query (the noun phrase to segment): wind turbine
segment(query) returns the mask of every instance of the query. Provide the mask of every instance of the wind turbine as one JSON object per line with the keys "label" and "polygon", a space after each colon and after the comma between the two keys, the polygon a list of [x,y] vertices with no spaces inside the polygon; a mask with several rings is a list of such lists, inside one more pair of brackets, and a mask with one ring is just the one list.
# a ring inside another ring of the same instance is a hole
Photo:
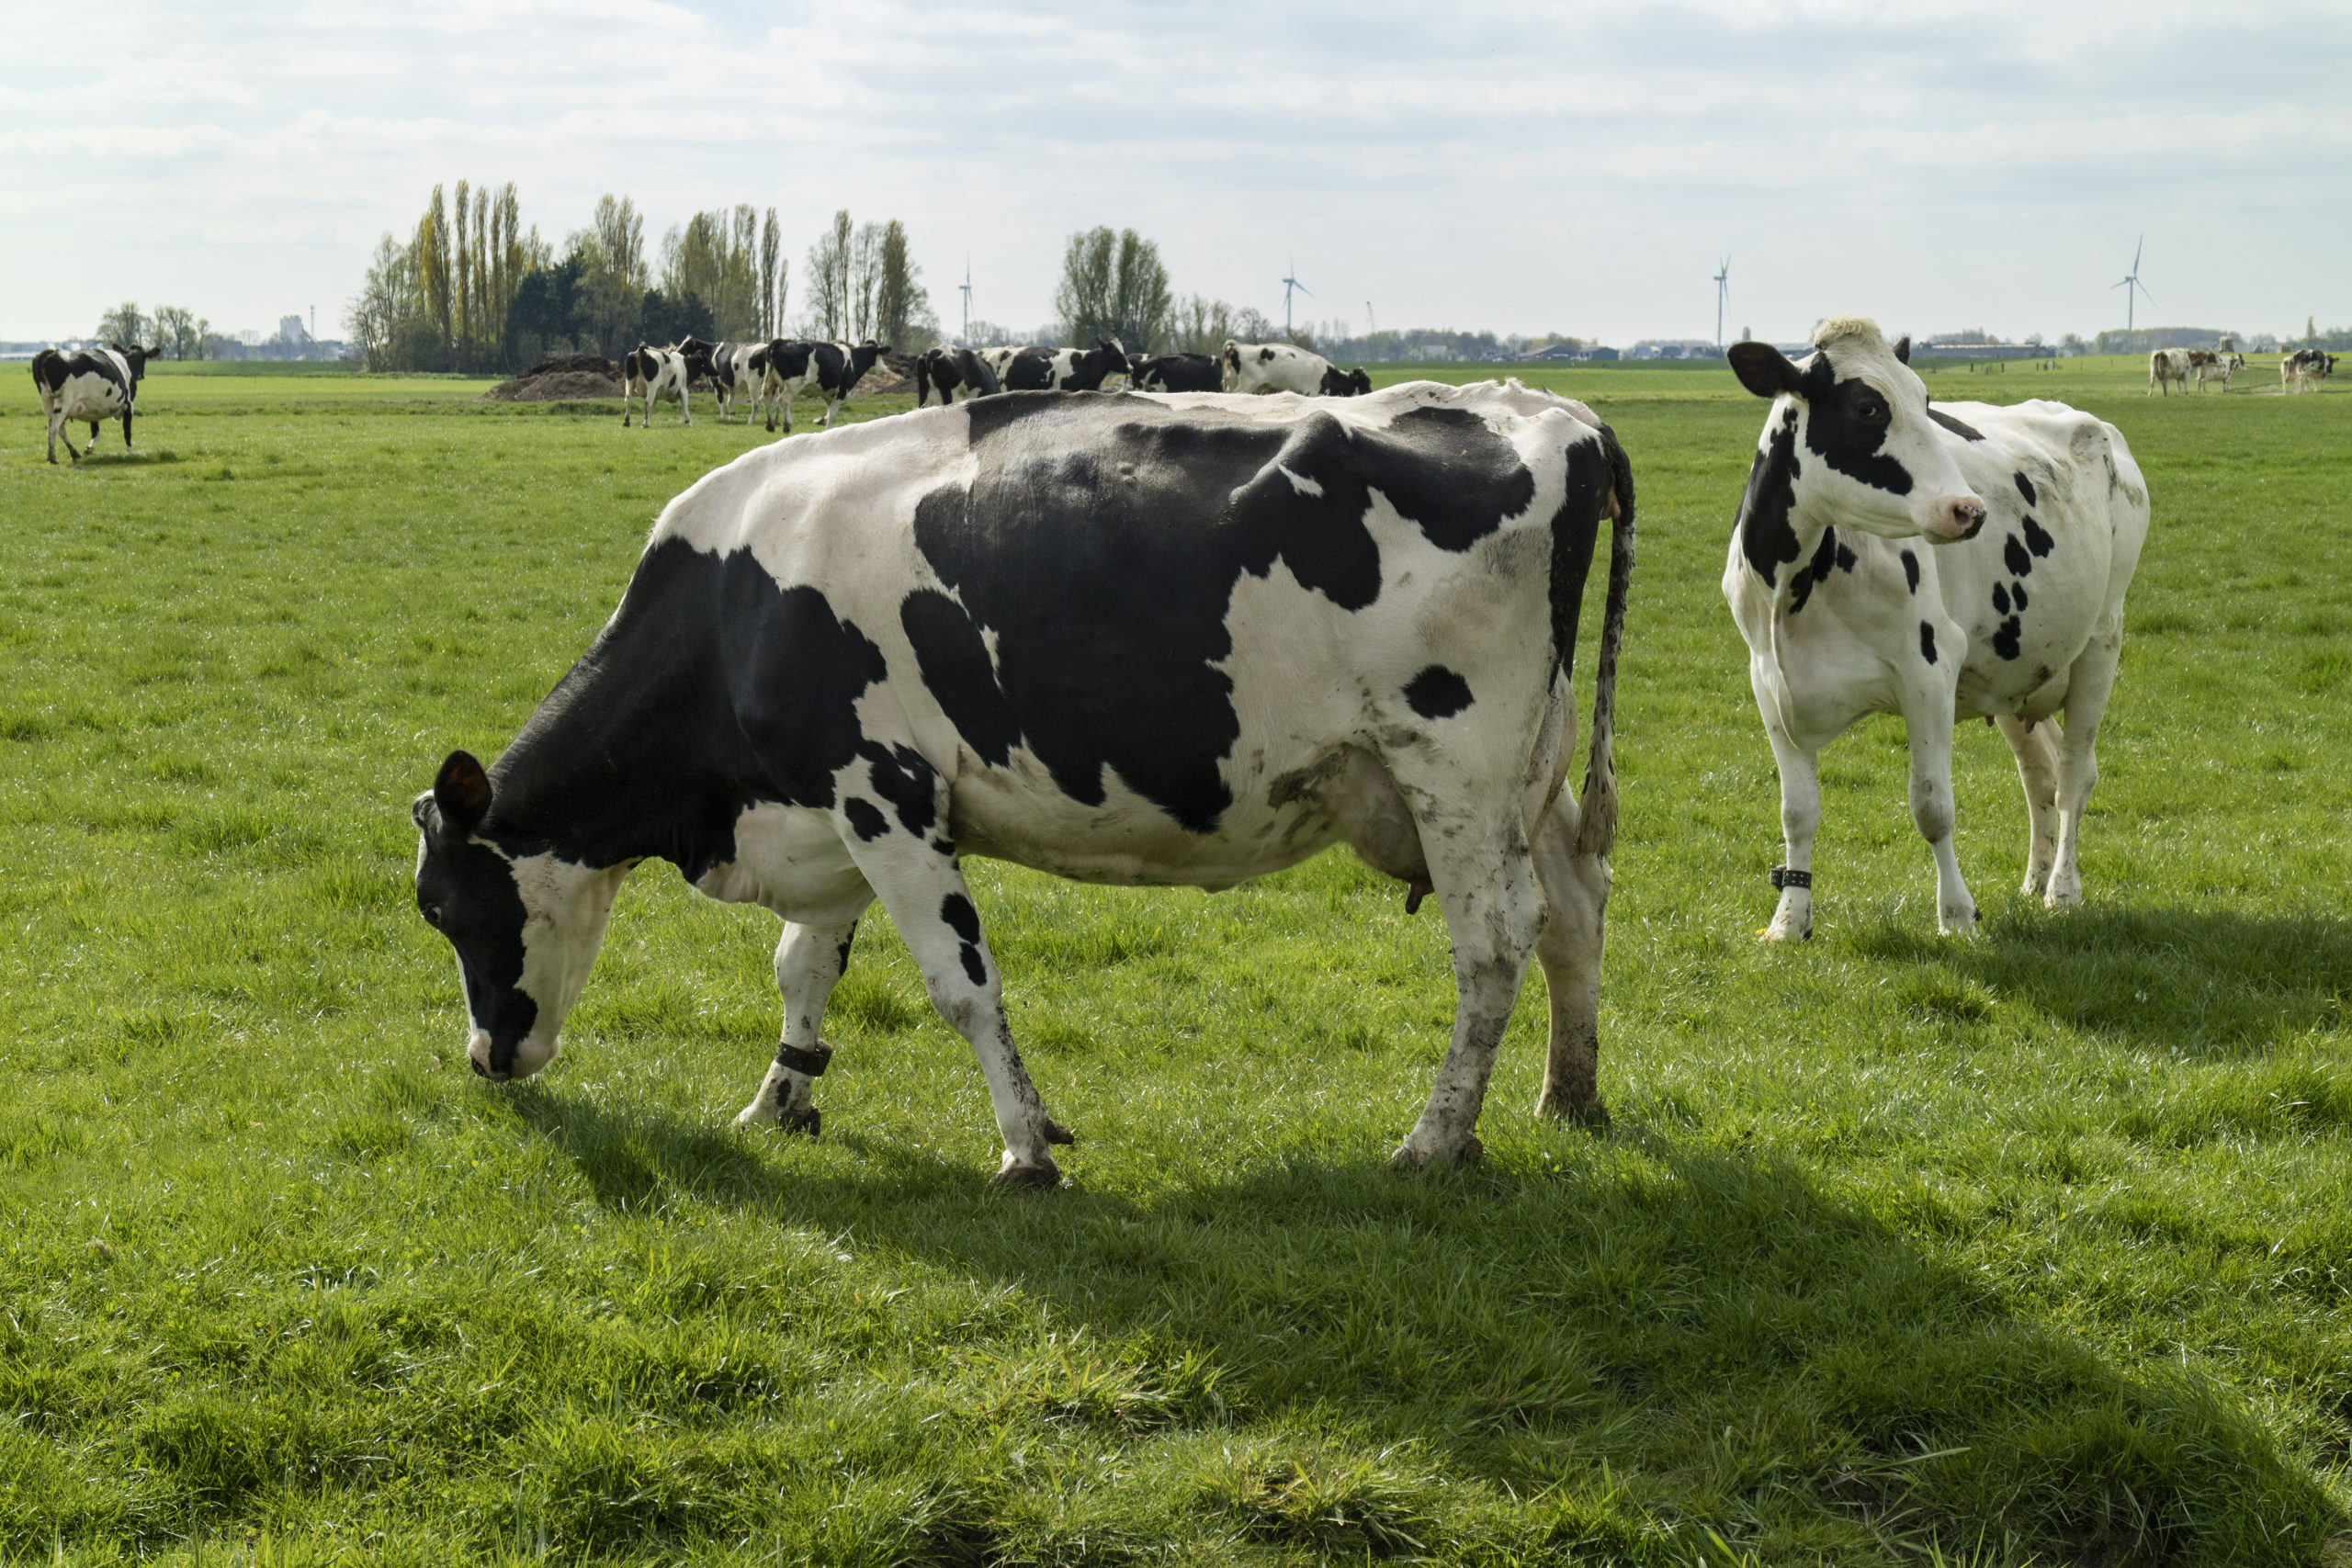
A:
{"label": "wind turbine", "polygon": [[1373,306],[1371,300],[1365,300],[1368,325],[1367,330],[1368,335],[1376,335],[1378,331]]}
{"label": "wind turbine", "polygon": [[2153,296],[2148,294],[2140,281],[2138,271],[2145,240],[2143,234],[2135,249],[2132,266],[2124,278],[2109,287],[2127,288],[2127,331],[2132,330],[2135,324],[2133,307],[2136,297],[2146,295],[2154,306]]}
{"label": "wind turbine", "polygon": [[1716,346],[1720,354],[1723,347],[1723,323],[1725,301],[1727,297],[1728,258],[1727,254],[1722,260],[1718,273],[1713,276],[1718,290],[1718,320],[1716,340]]}
{"label": "wind turbine", "polygon": [[1295,276],[1295,267],[1294,258],[1287,276],[1282,281],[1285,288],[1285,334],[1292,331],[1292,299],[1294,291],[1311,295],[1311,291]]}
{"label": "wind turbine", "polygon": [[969,256],[967,253],[967,277],[959,287],[962,297],[963,321],[962,342],[968,345],[969,342],[970,309],[972,295],[972,289]]}

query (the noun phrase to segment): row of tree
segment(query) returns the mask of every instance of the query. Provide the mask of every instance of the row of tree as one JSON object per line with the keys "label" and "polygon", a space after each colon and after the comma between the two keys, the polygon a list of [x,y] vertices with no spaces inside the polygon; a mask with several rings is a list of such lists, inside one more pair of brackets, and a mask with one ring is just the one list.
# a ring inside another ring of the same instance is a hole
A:
{"label": "row of tree", "polygon": [[[470,187],[461,180],[450,204],[438,185],[407,243],[387,232],[379,241],[347,318],[353,348],[371,370],[514,371],[550,355],[583,352],[616,357],[640,343],[670,343],[684,336],[741,340],[786,336],[791,280],[777,212],[744,205],[696,213],[662,237],[658,273],[646,243],[644,220],[628,197],[601,197],[588,226],[567,236],[560,256],[535,228],[523,230],[514,186]],[[909,352],[936,341],[936,324],[901,222],[856,224],[842,209],[808,252],[806,305],[797,331],[828,339],[876,340]]]}

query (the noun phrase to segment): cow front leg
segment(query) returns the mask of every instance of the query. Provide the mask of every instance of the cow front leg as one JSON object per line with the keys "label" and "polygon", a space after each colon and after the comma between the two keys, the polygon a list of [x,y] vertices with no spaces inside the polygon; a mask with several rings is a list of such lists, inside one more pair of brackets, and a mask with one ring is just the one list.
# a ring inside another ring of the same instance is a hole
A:
{"label": "cow front leg", "polygon": [[1959,869],[1953,844],[1956,814],[1951,777],[1953,739],[1954,694],[1949,685],[1915,681],[1905,685],[1902,703],[1910,755],[1909,799],[1915,824],[1929,846],[1936,863],[1938,881],[1938,925],[1940,935],[1973,935],[1978,911]]}
{"label": "cow front leg", "polygon": [[1545,977],[1549,1021],[1545,1070],[1536,1109],[1539,1114],[1605,1128],[1610,1119],[1597,1089],[1598,1012],[1605,935],[1604,916],[1612,874],[1605,854],[1576,852],[1580,809],[1566,789],[1539,829],[1533,851],[1535,871],[1546,903],[1546,918],[1534,952]]}
{"label": "cow front leg", "polygon": [[1418,824],[1452,942],[1458,1000],[1453,1037],[1421,1115],[1389,1163],[1398,1170],[1476,1162],[1484,1152],[1475,1132],[1500,1041],[1544,923],[1544,906],[1523,828],[1515,818],[1497,823],[1421,820]]}
{"label": "cow front leg", "polygon": [[825,429],[830,430],[832,423],[835,412],[842,400],[839,396],[829,398],[822,423]]}
{"label": "cow front leg", "polygon": [[2071,670],[2063,728],[2058,739],[2058,842],[2044,897],[2045,906],[2053,908],[2075,905],[2082,901],[2077,853],[2082,819],[2098,777],[2096,741],[2119,664],[2122,636],[2120,611],[2108,616]]}
{"label": "cow front leg", "polygon": [[775,955],[775,971],[783,1003],[782,1035],[777,1055],[753,1098],[736,1119],[738,1126],[774,1125],[785,1131],[820,1134],[821,1115],[812,1103],[813,1090],[832,1053],[820,1038],[820,1025],[830,996],[845,973],[856,925],[855,919],[838,924],[811,925],[787,921]]}
{"label": "cow front leg", "polygon": [[1757,934],[1760,942],[1807,941],[1813,933],[1812,852],[1816,837],[1821,807],[1816,750],[1798,746],[1767,707],[1765,726],[1774,755],[1781,786],[1781,817],[1784,840],[1784,859],[1771,877],[1780,894],[1771,921]]}
{"label": "cow front leg", "polygon": [[2054,726],[2044,720],[2030,724],[2013,716],[1997,716],[1996,722],[2015,754],[2030,819],[2029,859],[2020,892],[2030,897],[2043,893],[2055,863],[2058,830],[2057,795],[2058,766],[2056,751],[2051,738]]}

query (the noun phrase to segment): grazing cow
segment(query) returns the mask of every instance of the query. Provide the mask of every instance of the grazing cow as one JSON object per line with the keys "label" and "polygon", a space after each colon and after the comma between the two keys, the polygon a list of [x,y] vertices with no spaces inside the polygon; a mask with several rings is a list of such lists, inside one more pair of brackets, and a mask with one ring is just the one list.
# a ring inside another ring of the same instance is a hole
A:
{"label": "grazing cow", "polygon": [[2149,392],[2152,396],[2160,389],[2168,396],[2170,384],[2177,383],[2187,389],[2192,370],[2191,350],[2175,348],[2154,350],[2149,356]]}
{"label": "grazing cow", "polygon": [[[665,858],[710,897],[766,905],[786,921],[775,965],[785,1005],[782,1046],[740,1122],[817,1132],[811,1089],[831,1055],[819,1027],[861,915],[878,897],[921,966],[934,1007],[976,1049],[1005,1146],[999,1180],[1050,1184],[1066,1132],[1049,1117],[1019,1057],[962,856],[989,855],[1086,881],[1227,887],[1347,841],[1371,864],[1441,898],[1459,994],[1451,1046],[1398,1166],[1475,1160],[1483,1093],[1531,953],[1545,970],[1552,1016],[1543,1110],[1596,1120],[1597,996],[1616,809],[1611,743],[1615,666],[1631,574],[1634,491],[1622,448],[1587,408],[1516,384],[1400,386],[1348,407],[1012,393],[759,448],[702,479],[665,508],[612,619],[492,768],[458,750],[416,803],[419,910],[458,950],[475,1071],[503,1080],[543,1068],[594,963],[619,884],[640,860]],[[1604,517],[1615,520],[1583,798],[1565,786],[1576,739],[1570,667],[1588,570]]]}
{"label": "grazing cow", "polygon": [[1222,390],[1245,394],[1284,390],[1308,396],[1345,397],[1369,394],[1371,388],[1369,377],[1362,368],[1341,372],[1323,356],[1288,344],[1246,344],[1228,340],[1222,349]]}
{"label": "grazing cow", "polygon": [[641,345],[621,359],[625,428],[629,425],[634,413],[633,400],[641,396],[644,403],[644,427],[650,430],[655,402],[673,392],[681,404],[683,423],[691,426],[690,385],[696,377],[713,374],[712,353],[716,345],[689,337],[666,349]]}
{"label": "grazing cow", "polygon": [[914,373],[918,408],[927,406],[934,395],[942,405],[995,394],[1003,389],[993,369],[980,355],[963,347],[933,347],[918,357]]}
{"label": "grazing cow", "polygon": [[1131,356],[1129,370],[1131,386],[1136,390],[1172,392],[1221,391],[1223,370],[1216,356],[1194,354],[1179,354],[1155,357]]}
{"label": "grazing cow", "polygon": [[741,397],[746,403],[744,417],[746,424],[756,415],[764,389],[770,345],[764,343],[721,342],[711,350],[709,376],[718,400],[721,423],[731,420],[736,400]]}
{"label": "grazing cow", "polygon": [[2233,352],[2215,351],[2193,351],[2193,369],[2199,389],[2202,390],[2209,382],[2219,380],[2226,394],[2230,378],[2246,364],[2244,355]]}
{"label": "grazing cow", "polygon": [[1127,355],[1117,339],[1105,339],[1093,349],[1024,347],[1006,347],[983,350],[980,355],[991,367],[1005,390],[1097,390],[1109,376],[1127,373]]}
{"label": "grazing cow", "polygon": [[71,459],[77,464],[85,452],[95,452],[100,421],[119,419],[126,450],[131,450],[131,429],[136,395],[148,360],[161,356],[161,347],[110,345],[107,349],[67,354],[50,347],[37,352],[30,366],[48,426],[48,462],[54,464],[56,448],[68,421],[86,422],[90,428],[89,446],[83,451],[74,450],[69,436],[62,436]]}
{"label": "grazing cow", "polygon": [[829,430],[836,410],[884,352],[881,344],[871,341],[854,346],[845,343],[778,340],[768,345],[768,369],[763,393],[768,403],[768,431],[775,431],[780,408],[785,434],[792,433],[792,402],[798,394],[814,389],[827,400],[823,426]]}
{"label": "grazing cow", "polygon": [[2312,389],[2333,374],[2336,364],[2336,356],[2320,350],[2308,348],[2285,353],[2280,363],[2282,391],[2302,391]]}
{"label": "grazing cow", "polygon": [[1811,853],[1820,809],[1817,751],[1869,712],[1899,711],[1909,734],[1911,811],[1937,862],[1939,931],[1970,933],[1978,913],[1954,858],[1951,762],[1956,715],[1983,716],[2000,726],[2016,755],[2031,821],[2024,892],[2056,907],[2080,901],[2076,838],[2097,773],[2095,741],[2121,649],[2123,601],[2149,523],[2148,493],[2122,436],[2110,425],[2054,401],[1931,405],[1908,363],[1908,338],[1890,348],[1873,323],[1849,316],[1826,322],[1803,366],[1761,343],[1737,344],[1727,357],[1749,391],[1772,400],[1734,531],[1722,587],[1750,652],[1750,682],[1780,770],[1786,861],[1771,874],[1781,897],[1764,939],[1808,938],[1812,931]]}

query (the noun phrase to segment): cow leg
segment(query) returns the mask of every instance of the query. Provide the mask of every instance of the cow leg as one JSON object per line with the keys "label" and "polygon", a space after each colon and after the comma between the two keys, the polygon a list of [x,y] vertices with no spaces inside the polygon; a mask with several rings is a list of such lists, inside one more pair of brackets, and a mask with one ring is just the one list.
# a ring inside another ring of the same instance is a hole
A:
{"label": "cow leg", "polygon": [[775,970],[784,1009],[779,1053],[753,1098],[736,1119],[738,1126],[774,1125],[789,1132],[819,1133],[822,1118],[811,1102],[814,1086],[831,1051],[820,1042],[820,1029],[829,998],[846,970],[856,920],[835,924],[809,925],[786,921],[775,957]]}
{"label": "cow leg", "polygon": [[1956,812],[1951,781],[1955,698],[1951,684],[1915,677],[1903,682],[1902,702],[1910,753],[1910,803],[1915,823],[1931,849],[1938,869],[1938,925],[1940,935],[1971,935],[1975,930],[1978,911],[1959,869],[1952,841]]}
{"label": "cow leg", "polygon": [[1816,750],[1799,747],[1781,726],[1771,708],[1759,698],[1769,739],[1774,753],[1781,786],[1781,816],[1784,840],[1783,870],[1792,874],[1775,878],[1782,884],[1771,922],[1757,934],[1759,942],[1809,941],[1813,931],[1810,857],[1817,831],[1821,805]]}
{"label": "cow leg", "polygon": [[1547,917],[1534,951],[1546,982],[1549,1028],[1545,1072],[1536,1108],[1539,1114],[1605,1127],[1610,1120],[1597,1091],[1598,1010],[1605,933],[1603,919],[1612,875],[1606,857],[1575,852],[1580,812],[1571,793],[1564,788],[1538,830],[1533,849],[1534,868],[1547,906]]}
{"label": "cow leg", "polygon": [[2064,710],[2065,719],[2058,742],[2058,841],[2044,901],[2052,908],[2076,905],[2082,900],[2077,850],[2082,817],[2098,778],[2096,741],[2120,660],[2122,634],[2120,610],[2110,614],[2072,668]]}
{"label": "cow leg", "polygon": [[2048,720],[2029,724],[2013,716],[1999,716],[1996,721],[2015,754],[2030,817],[2029,862],[2020,891],[2029,897],[2042,893],[2054,864],[2058,828],[2056,806],[2058,765]]}
{"label": "cow leg", "polygon": [[[1499,1044],[1546,913],[1526,836],[1514,807],[1499,822],[1479,822],[1449,811],[1450,820],[1436,820],[1424,809],[1414,813],[1435,892],[1441,902],[1452,942],[1458,1007],[1452,1041],[1421,1115],[1389,1163],[1398,1170],[1476,1162],[1484,1151],[1474,1133]],[[1408,800],[1458,802],[1464,793],[1456,778],[1443,793],[1406,786]]]}
{"label": "cow leg", "polygon": [[830,430],[836,411],[842,400],[839,396],[829,398],[822,423],[824,428]]}

